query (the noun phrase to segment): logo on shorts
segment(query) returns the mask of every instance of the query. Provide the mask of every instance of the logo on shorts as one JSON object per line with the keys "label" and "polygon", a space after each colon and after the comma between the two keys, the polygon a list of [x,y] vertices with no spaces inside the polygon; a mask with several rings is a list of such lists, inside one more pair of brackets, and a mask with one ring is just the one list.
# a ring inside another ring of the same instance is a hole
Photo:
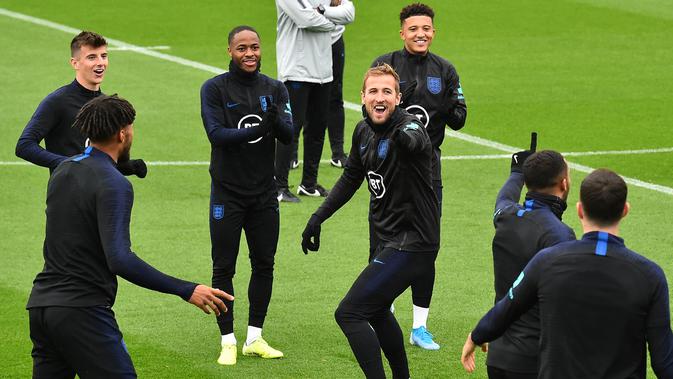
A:
{"label": "logo on shorts", "polygon": [[381,159],[385,159],[387,155],[389,145],[389,141],[388,139],[384,139],[379,141],[378,150],[378,157]]}
{"label": "logo on shorts", "polygon": [[[237,126],[239,128],[237,129],[254,127],[259,127],[262,117],[256,114],[249,114],[240,119]],[[260,141],[263,137],[259,137],[258,139],[251,141],[247,142],[250,143],[256,143]]]}
{"label": "logo on shorts", "polygon": [[440,93],[442,88],[441,79],[438,77],[429,77],[431,76],[427,77],[427,88],[430,93],[435,94],[435,95]]}
{"label": "logo on shorts", "polygon": [[429,117],[428,113],[422,106],[418,105],[412,105],[408,107],[407,106],[406,111],[409,113],[414,116],[422,123],[425,128],[427,128],[429,121]]}
{"label": "logo on shorts", "polygon": [[224,206],[219,204],[213,204],[212,209],[213,218],[217,220],[219,220],[223,218],[224,214]]}
{"label": "logo on shorts", "polygon": [[384,196],[386,191],[383,177],[379,174],[372,171],[367,172],[367,177],[368,187],[371,194],[375,196],[376,199],[380,199]]}

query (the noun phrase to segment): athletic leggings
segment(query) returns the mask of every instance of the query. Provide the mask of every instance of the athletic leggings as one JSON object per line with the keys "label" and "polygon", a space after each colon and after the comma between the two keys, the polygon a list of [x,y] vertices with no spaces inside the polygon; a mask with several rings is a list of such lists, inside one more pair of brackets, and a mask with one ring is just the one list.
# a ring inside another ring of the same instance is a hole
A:
{"label": "athletic leggings", "polygon": [[390,365],[394,378],[409,378],[409,371],[402,332],[393,314],[389,309],[393,301],[414,282],[434,268],[434,262],[438,253],[429,251],[424,253],[400,251],[390,248],[384,248],[359,275],[335,312],[335,318],[348,340],[352,350],[362,370],[367,378],[385,378],[381,354],[382,349]]}
{"label": "athletic leggings", "polygon": [[[212,286],[234,295],[233,282],[241,235],[241,231],[245,230],[252,272],[248,288],[249,308],[249,325],[262,328],[272,293],[274,260],[279,234],[279,212],[276,191],[268,191],[258,196],[247,197],[234,194],[224,189],[216,182],[211,187],[210,218],[210,229],[213,267]],[[217,317],[217,322],[222,335],[233,333],[234,302],[224,300],[229,311]]]}
{"label": "athletic leggings", "polygon": [[[411,284],[412,300],[413,304],[419,307],[426,308],[430,307],[433,291],[435,279],[435,269],[433,264],[432,269],[427,270],[426,274],[415,281]],[[380,241],[374,229],[373,225],[370,220],[369,224],[370,232],[370,246],[368,263],[381,251]],[[434,190],[439,202],[440,214],[441,216],[442,198],[442,186],[441,181],[434,181]]]}
{"label": "athletic leggings", "polygon": [[344,133],[345,115],[343,99],[343,78],[345,58],[345,48],[343,36],[332,44],[332,60],[333,80],[330,85],[329,100],[329,114],[327,126],[331,151],[331,156],[333,159],[342,158],[344,155]]}
{"label": "athletic leggings", "polygon": [[327,125],[327,119],[330,83],[325,84],[292,81],[288,81],[284,83],[288,91],[289,99],[292,110],[292,118],[294,134],[292,144],[287,145],[280,143],[276,144],[275,176],[278,189],[288,189],[288,178],[291,161],[297,157],[298,141],[303,127],[304,145],[304,163],[301,184],[308,188],[314,188],[317,183],[319,165],[322,153]]}

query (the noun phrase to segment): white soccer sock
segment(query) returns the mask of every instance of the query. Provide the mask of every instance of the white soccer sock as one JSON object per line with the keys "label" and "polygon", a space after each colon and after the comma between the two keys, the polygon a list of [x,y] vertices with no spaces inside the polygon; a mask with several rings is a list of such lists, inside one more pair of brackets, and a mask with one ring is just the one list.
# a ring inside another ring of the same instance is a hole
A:
{"label": "white soccer sock", "polygon": [[234,333],[228,333],[230,334],[222,335],[221,338],[221,345],[236,345],[237,342],[235,337]]}
{"label": "white soccer sock", "polygon": [[250,345],[251,344],[257,339],[261,337],[262,333],[262,328],[260,328],[252,326],[248,326],[247,332],[246,345]]}
{"label": "white soccer sock", "polygon": [[413,306],[413,329],[420,328],[418,327],[424,326],[425,328],[427,321],[429,312],[429,308],[425,308],[414,305]]}

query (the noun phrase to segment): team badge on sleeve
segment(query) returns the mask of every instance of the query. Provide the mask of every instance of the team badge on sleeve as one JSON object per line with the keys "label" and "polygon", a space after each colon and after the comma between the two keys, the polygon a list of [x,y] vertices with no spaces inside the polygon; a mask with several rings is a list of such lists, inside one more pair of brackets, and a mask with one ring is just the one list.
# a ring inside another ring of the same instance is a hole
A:
{"label": "team badge on sleeve", "polygon": [[384,196],[386,191],[383,178],[380,174],[372,171],[367,172],[367,177],[368,187],[371,194],[375,196],[376,199],[380,199]]}
{"label": "team badge on sleeve", "polygon": [[438,77],[433,77],[429,76],[428,78],[427,76],[427,88],[430,93],[435,94],[435,95],[440,93],[442,89],[441,79]]}
{"label": "team badge on sleeve", "polygon": [[213,204],[212,207],[212,214],[214,219],[219,220],[223,218],[224,214],[224,206],[220,204]]}

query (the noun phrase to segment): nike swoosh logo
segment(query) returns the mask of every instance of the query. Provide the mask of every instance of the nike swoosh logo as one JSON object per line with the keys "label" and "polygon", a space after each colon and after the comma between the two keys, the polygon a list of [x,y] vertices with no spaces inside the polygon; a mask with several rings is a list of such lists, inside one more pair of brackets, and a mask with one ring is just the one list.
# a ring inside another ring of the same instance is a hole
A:
{"label": "nike swoosh logo", "polygon": [[383,262],[375,258],[375,259],[371,262],[380,264],[385,265],[385,262]]}
{"label": "nike swoosh logo", "polygon": [[227,102],[226,106],[229,108],[231,108],[235,107],[239,105],[239,103],[233,103]]}

